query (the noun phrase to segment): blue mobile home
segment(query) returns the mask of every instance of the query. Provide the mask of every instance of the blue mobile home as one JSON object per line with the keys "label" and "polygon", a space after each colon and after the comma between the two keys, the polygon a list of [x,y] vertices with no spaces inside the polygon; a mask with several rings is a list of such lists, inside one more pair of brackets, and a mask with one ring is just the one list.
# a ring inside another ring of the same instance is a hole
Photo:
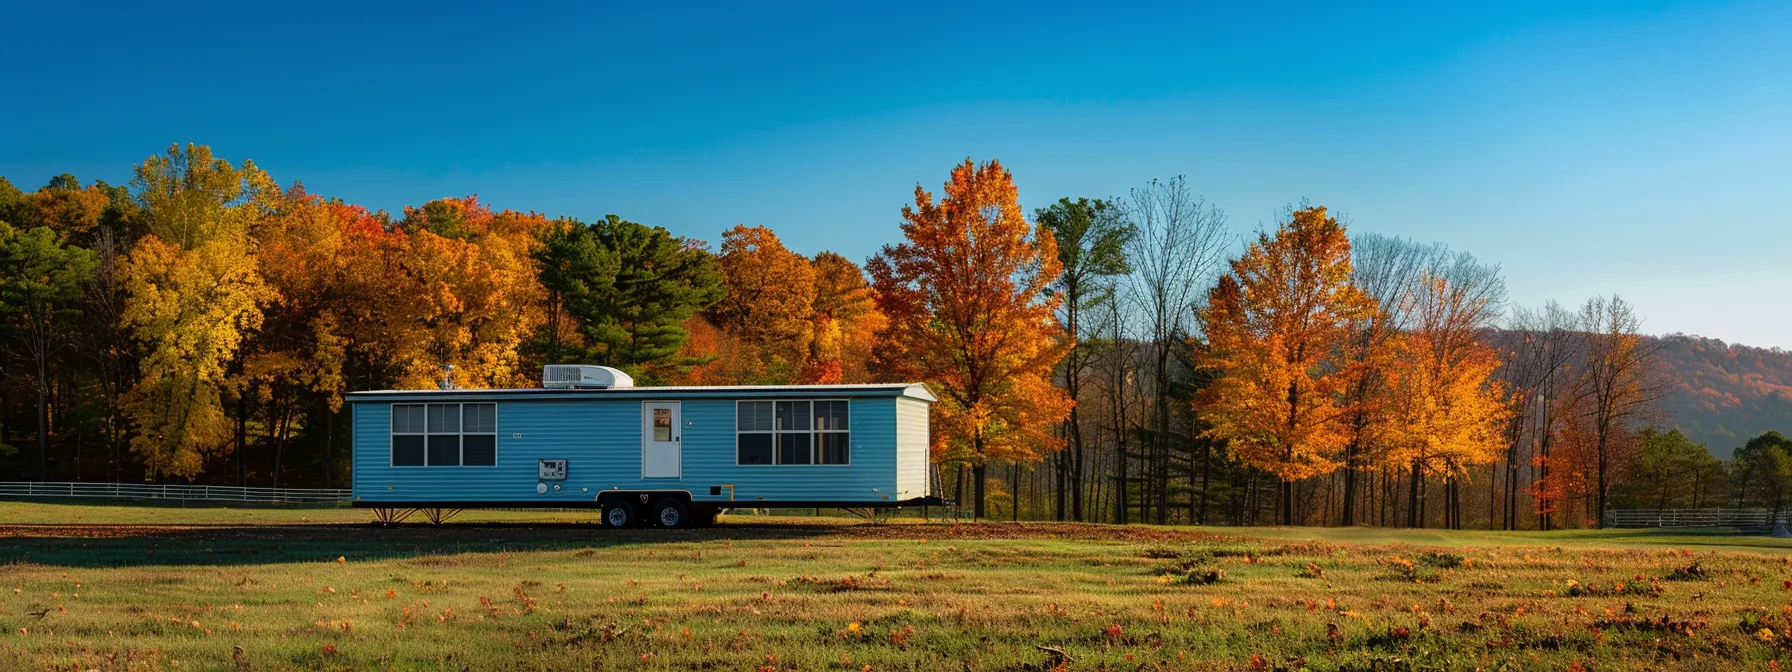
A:
{"label": "blue mobile home", "polygon": [[647,522],[671,527],[708,523],[723,508],[824,507],[885,508],[930,503],[928,405],[936,400],[923,384],[692,387],[635,387],[624,373],[601,367],[548,367],[542,389],[398,390],[352,393],[354,506],[390,511],[500,507],[601,507],[605,524],[622,528]]}

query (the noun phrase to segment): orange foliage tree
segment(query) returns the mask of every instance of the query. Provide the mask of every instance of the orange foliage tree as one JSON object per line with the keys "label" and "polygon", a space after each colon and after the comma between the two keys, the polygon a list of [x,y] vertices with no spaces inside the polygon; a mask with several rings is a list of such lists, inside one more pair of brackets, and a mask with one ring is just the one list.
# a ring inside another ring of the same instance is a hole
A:
{"label": "orange foliage tree", "polygon": [[886,359],[902,373],[927,381],[941,398],[934,406],[934,459],[966,462],[974,468],[975,516],[984,515],[985,467],[990,460],[1036,461],[1064,443],[1051,430],[1068,415],[1071,401],[1052,381],[1054,367],[1073,343],[1055,321],[1056,298],[1047,290],[1061,270],[1051,232],[1036,229],[1023,217],[1012,175],[994,160],[980,165],[968,160],[953,169],[940,200],[918,185],[913,206],[904,206],[902,230],[907,242],[886,246],[868,264],[877,304],[889,321],[881,339]]}
{"label": "orange foliage tree", "polygon": [[[865,383],[876,379],[871,365],[877,334],[887,322],[875,304],[872,291],[860,267],[839,254],[824,251],[811,260],[784,249],[769,229],[739,227],[725,234],[722,257],[718,260],[729,294],[706,314],[691,318],[683,327],[692,335],[680,350],[680,357],[699,362],[677,378],[682,384],[737,384],[798,382],[808,384]],[[808,287],[806,305],[796,303]]]}
{"label": "orange foliage tree", "polygon": [[[343,366],[348,344],[341,334],[342,314],[375,307],[348,302],[350,296],[340,291],[347,248],[345,230],[365,213],[356,208],[310,196],[295,186],[277,204],[257,232],[256,266],[272,295],[264,310],[263,325],[244,344],[240,369],[231,379],[230,392],[236,402],[236,444],[246,446],[252,401],[262,412],[258,426],[276,449],[270,472],[274,486],[280,485],[285,448],[294,434],[304,429],[313,415],[323,415],[327,424],[341,408],[344,389]],[[238,453],[238,482],[245,481],[241,452]]]}
{"label": "orange foliage tree", "polygon": [[733,341],[727,356],[719,360],[729,376],[742,383],[791,383],[800,377],[814,337],[813,304],[816,293],[815,272],[806,256],[788,250],[768,227],[738,225],[724,233],[717,265],[727,290],[726,296],[709,309],[709,320]]}
{"label": "orange foliage tree", "polygon": [[31,210],[24,221],[10,222],[18,228],[24,229],[34,226],[45,226],[55,231],[61,240],[89,244],[93,233],[99,226],[108,207],[112,205],[112,197],[104,183],[100,182],[84,188],[72,175],[61,175],[51,180],[50,184],[29,195],[26,200]]}
{"label": "orange foliage tree", "polygon": [[1409,331],[1398,337],[1401,366],[1395,367],[1393,435],[1382,457],[1390,464],[1410,464],[1408,524],[1413,527],[1425,527],[1426,477],[1442,476],[1448,479],[1446,507],[1448,527],[1460,526],[1459,496],[1455,485],[1471,466],[1491,464],[1506,448],[1503,434],[1510,412],[1504,386],[1492,378],[1500,362],[1494,349],[1477,339],[1489,313],[1491,298],[1468,284],[1428,273],[1420,278],[1413,294],[1413,323]]}
{"label": "orange foliage tree", "polygon": [[518,354],[519,346],[544,322],[546,297],[529,254],[550,224],[543,215],[510,211],[493,213],[474,197],[439,199],[419,208],[407,207],[399,228],[408,234],[398,276],[385,279],[405,288],[396,294],[415,304],[401,325],[398,386],[411,388],[432,386],[443,365],[454,365],[456,385],[471,387],[526,387],[536,383],[535,372],[524,368]]}
{"label": "orange foliage tree", "polygon": [[1281,522],[1293,525],[1293,481],[1329,473],[1340,465],[1335,456],[1349,441],[1339,397],[1350,374],[1338,355],[1349,335],[1348,324],[1375,307],[1363,292],[1351,283],[1350,244],[1343,227],[1320,206],[1293,211],[1272,235],[1264,231],[1210,293],[1209,305],[1201,313],[1212,365],[1222,372],[1202,402],[1212,423],[1208,435],[1227,440],[1232,450],[1246,463],[1281,478]]}
{"label": "orange foliage tree", "polygon": [[861,268],[845,257],[836,253],[823,251],[812,260],[815,277],[815,295],[813,303],[814,336],[811,342],[808,364],[803,375],[804,382],[818,384],[870,382],[874,377],[870,367],[877,334],[888,322],[877,307],[873,292]]}

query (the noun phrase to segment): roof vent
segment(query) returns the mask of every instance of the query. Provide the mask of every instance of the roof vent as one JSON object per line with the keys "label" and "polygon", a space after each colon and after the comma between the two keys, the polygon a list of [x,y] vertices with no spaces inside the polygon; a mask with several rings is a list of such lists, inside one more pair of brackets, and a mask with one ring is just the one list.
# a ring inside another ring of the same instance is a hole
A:
{"label": "roof vent", "polygon": [[542,384],[545,389],[601,389],[633,387],[633,379],[627,374],[613,367],[590,365],[545,365],[543,373]]}

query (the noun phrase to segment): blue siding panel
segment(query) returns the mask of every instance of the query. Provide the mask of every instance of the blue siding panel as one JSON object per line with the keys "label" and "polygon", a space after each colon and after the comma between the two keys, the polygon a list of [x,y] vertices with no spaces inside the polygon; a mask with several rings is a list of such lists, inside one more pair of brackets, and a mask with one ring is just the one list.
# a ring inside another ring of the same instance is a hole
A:
{"label": "blue siding panel", "polygon": [[[727,501],[730,495],[710,496],[710,486],[732,485],[734,501],[855,501],[873,503],[917,496],[897,493],[897,397],[851,398],[851,465],[736,465],[735,403],[733,399],[497,399],[497,466],[488,467],[390,467],[390,403],[363,401],[354,402],[354,495],[362,502],[590,502],[603,490],[686,490],[698,501]],[[681,401],[682,478],[641,478],[643,401]],[[568,459],[567,479],[545,495],[536,492],[539,459]]]}

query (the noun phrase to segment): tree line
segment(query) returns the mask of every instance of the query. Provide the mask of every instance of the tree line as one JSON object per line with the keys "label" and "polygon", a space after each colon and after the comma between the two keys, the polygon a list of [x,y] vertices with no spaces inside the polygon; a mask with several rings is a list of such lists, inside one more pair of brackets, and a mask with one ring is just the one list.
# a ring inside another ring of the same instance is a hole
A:
{"label": "tree line", "polygon": [[199,145],[174,146],[136,166],[128,187],[59,176],[29,193],[0,177],[0,305],[6,358],[0,382],[0,467],[27,479],[184,481],[275,486],[344,486],[349,474],[347,390],[434,387],[446,373],[458,387],[534,387],[543,363],[595,363],[623,368],[643,384],[771,384],[927,381],[941,399],[933,411],[936,488],[982,515],[1109,522],[1348,524],[1546,529],[1591,524],[1607,506],[1779,506],[1792,475],[1792,442],[1769,432],[1723,463],[1666,426],[1655,402],[1663,385],[1635,309],[1616,296],[1532,309],[1509,305],[1499,269],[1446,246],[1348,231],[1324,206],[1290,207],[1240,249],[1224,214],[1179,178],[1147,182],[1119,198],[1064,198],[1026,213],[1010,173],[996,161],[955,165],[938,194],[919,185],[900,215],[901,239],[860,264],[830,251],[809,257],[786,248],[769,227],[740,225],[721,232],[718,246],[612,215],[591,222],[488,207],[474,197],[438,199],[393,215],[280,184],[250,161],[232,164]]}

